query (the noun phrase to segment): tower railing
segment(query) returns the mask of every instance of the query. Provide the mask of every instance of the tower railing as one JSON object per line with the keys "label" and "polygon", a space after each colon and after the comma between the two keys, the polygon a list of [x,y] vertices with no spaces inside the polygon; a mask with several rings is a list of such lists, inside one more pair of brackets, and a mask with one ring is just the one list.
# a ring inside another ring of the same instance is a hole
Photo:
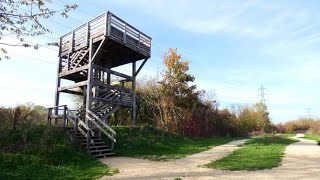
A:
{"label": "tower railing", "polygon": [[110,12],[107,12],[102,14],[97,17],[66,34],[60,38],[60,46],[61,44],[60,53],[60,57],[65,56],[89,45],[89,40],[92,38],[93,42],[101,40],[105,36],[127,46],[132,49],[139,52],[148,57],[150,57],[151,53],[151,38],[135,28]]}

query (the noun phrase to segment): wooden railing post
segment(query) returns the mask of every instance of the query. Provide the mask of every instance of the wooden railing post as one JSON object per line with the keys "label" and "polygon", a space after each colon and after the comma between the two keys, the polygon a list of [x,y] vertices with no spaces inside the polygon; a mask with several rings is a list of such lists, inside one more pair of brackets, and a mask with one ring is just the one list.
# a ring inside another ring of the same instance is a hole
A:
{"label": "wooden railing post", "polygon": [[139,31],[138,40],[138,52],[140,52],[141,47],[140,42],[141,44],[141,33]]}
{"label": "wooden railing post", "polygon": [[86,46],[89,46],[90,32],[90,25],[91,24],[87,23],[87,28],[86,41]]}
{"label": "wooden railing post", "polygon": [[109,13],[107,13],[107,35],[110,36],[111,34],[111,21],[112,15]]}
{"label": "wooden railing post", "polygon": [[74,122],[75,120],[74,128],[74,138],[76,138],[76,136],[78,129],[78,117],[75,117],[75,118]]}
{"label": "wooden railing post", "polygon": [[[111,141],[111,147],[110,147],[112,151],[114,148],[114,141]],[[114,134],[112,134],[111,135],[114,139]]]}
{"label": "wooden railing post", "polygon": [[[120,91],[120,102],[124,101],[123,100],[123,91]],[[126,82],[122,81],[121,82],[121,88],[124,88],[124,83]]]}
{"label": "wooden railing post", "polygon": [[126,44],[126,38],[127,28],[127,24],[124,25],[123,39],[123,44]]}
{"label": "wooden railing post", "polygon": [[51,126],[51,120],[52,112],[52,108],[49,108],[48,111],[47,122],[48,120],[47,124],[48,122],[48,126]]}
{"label": "wooden railing post", "polygon": [[71,53],[75,52],[74,51],[74,47],[75,41],[74,43],[75,39],[74,38],[75,34],[73,29],[72,32],[71,37],[72,35],[71,40]]}
{"label": "wooden railing post", "polygon": [[67,105],[64,105],[64,107],[63,112],[64,110],[63,115],[63,122],[64,120],[63,124],[64,129],[66,126],[66,122],[67,118],[66,117]]}
{"label": "wooden railing post", "polygon": [[105,13],[105,18],[104,16],[105,20],[105,27],[104,36],[107,36],[108,34],[108,13]]}
{"label": "wooden railing post", "polygon": [[70,64],[71,66],[70,57],[70,53],[68,53],[67,60],[67,69],[70,70]]}

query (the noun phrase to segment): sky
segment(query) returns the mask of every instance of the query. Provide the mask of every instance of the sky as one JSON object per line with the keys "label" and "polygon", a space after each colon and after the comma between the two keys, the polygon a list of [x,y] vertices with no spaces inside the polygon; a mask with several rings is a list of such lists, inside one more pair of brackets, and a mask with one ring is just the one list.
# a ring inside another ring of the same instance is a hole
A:
{"label": "sky", "polygon": [[[41,37],[26,38],[27,41],[40,44],[44,44],[48,42],[56,42],[59,37],[104,12],[110,11],[152,38],[152,55],[138,77],[155,76],[163,70],[162,57],[168,48],[176,48],[184,60],[190,60],[190,73],[196,77],[195,83],[199,89],[203,89],[211,93],[215,93],[221,108],[237,105],[253,104],[260,100],[258,89],[263,85],[265,89],[265,100],[273,122],[277,123],[295,119],[306,116],[308,107],[310,109],[309,114],[315,118],[319,118],[320,80],[319,62],[320,34],[320,2],[315,0],[304,1],[298,0],[247,0],[238,1],[226,0],[174,0],[116,0],[76,1],[56,0],[52,6],[55,10],[67,3],[76,3],[80,7],[69,14],[69,18],[65,19],[58,16],[42,21],[53,32]],[[58,59],[58,49],[54,47],[42,47],[38,50],[33,50],[29,48],[6,47],[10,56],[10,60],[1,60],[0,65],[0,106],[14,106],[20,103],[31,102],[49,107],[53,105]],[[4,36],[0,42],[12,43],[16,41],[13,36]],[[69,97],[63,94],[61,104],[72,103]],[[128,66],[118,68],[124,72],[130,73]]]}

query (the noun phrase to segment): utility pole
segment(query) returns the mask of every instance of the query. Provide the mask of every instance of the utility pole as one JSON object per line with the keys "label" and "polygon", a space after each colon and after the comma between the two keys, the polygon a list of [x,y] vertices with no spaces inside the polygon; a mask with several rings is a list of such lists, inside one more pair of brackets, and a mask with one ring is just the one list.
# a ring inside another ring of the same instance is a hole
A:
{"label": "utility pole", "polygon": [[307,118],[307,119],[311,119],[312,117],[312,109],[308,107],[306,110]]}
{"label": "utility pole", "polygon": [[258,90],[260,99],[260,102],[265,105],[265,94],[266,96],[265,91],[266,90],[262,84],[261,86]]}

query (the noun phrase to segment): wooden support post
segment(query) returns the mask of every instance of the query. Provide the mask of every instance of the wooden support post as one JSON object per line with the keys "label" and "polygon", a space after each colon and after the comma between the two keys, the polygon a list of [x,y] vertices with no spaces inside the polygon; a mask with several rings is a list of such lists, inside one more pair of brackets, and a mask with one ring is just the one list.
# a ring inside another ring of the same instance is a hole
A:
{"label": "wooden support post", "polygon": [[71,64],[70,59],[70,53],[68,53],[67,62],[67,69],[69,72]]}
{"label": "wooden support post", "polygon": [[51,124],[52,108],[49,108],[48,111],[47,121],[49,122],[47,122],[49,127]]}
{"label": "wooden support post", "polygon": [[136,69],[136,61],[133,61],[132,66],[132,112],[131,114],[132,118],[131,116],[132,122],[131,127],[137,126],[136,125],[136,75],[135,77]]}
{"label": "wooden support post", "polygon": [[74,138],[76,138],[76,136],[78,129],[78,117],[77,117],[73,120],[75,121],[74,130]]}
{"label": "wooden support post", "polygon": [[[55,114],[57,117],[58,113],[58,109],[60,96],[59,87],[60,89],[61,80],[59,76],[60,71],[61,72],[62,59],[60,56],[59,59],[57,70],[57,78],[56,83],[55,98],[55,102],[54,106],[56,107],[55,110]],[[57,118],[55,118],[55,124],[57,124]]]}
{"label": "wooden support post", "polygon": [[[88,74],[87,89],[86,106],[86,115],[87,113],[87,111],[91,109],[92,95],[92,75],[93,69],[92,65],[93,49],[93,44],[92,39],[90,39],[89,48],[90,48],[89,53],[89,65]],[[87,149],[89,148],[90,140],[90,131],[87,131]],[[87,126],[90,127],[89,122],[89,118],[88,120],[87,116],[85,118]]]}
{"label": "wooden support post", "polygon": [[[114,148],[114,141],[111,141],[111,147],[110,147],[112,151]],[[114,139],[114,135],[112,134],[111,135]]]}
{"label": "wooden support post", "polygon": [[86,86],[82,87],[84,88],[83,91],[83,103],[82,108],[86,108],[86,102],[87,92],[86,88],[87,90]]}
{"label": "wooden support post", "polygon": [[62,106],[64,107],[63,112],[64,110],[63,115],[63,126],[64,128],[67,127],[67,123],[66,125],[67,121],[66,113],[67,109],[67,105]]}
{"label": "wooden support post", "polygon": [[72,34],[71,43],[71,53],[75,52],[74,51],[75,39],[74,40],[75,35],[74,30],[72,30]]}
{"label": "wooden support post", "polygon": [[[110,86],[111,82],[111,73],[109,72],[107,72],[107,84],[109,84]],[[108,64],[107,67],[108,69],[112,69],[110,68],[111,66],[111,64]]]}

